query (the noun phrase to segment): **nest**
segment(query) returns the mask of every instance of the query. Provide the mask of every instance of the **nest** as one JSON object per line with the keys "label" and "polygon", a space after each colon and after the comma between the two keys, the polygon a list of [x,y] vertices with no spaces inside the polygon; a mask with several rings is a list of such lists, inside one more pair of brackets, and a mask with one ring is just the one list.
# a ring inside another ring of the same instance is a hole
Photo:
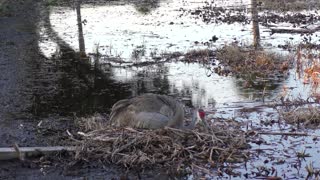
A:
{"label": "nest", "polygon": [[130,128],[115,128],[109,127],[104,129],[92,131],[87,133],[78,133],[84,137],[79,143],[80,147],[76,154],[76,159],[85,160],[89,162],[98,160],[108,163],[120,165],[130,169],[133,168],[140,168],[138,169],[161,167],[181,169],[185,169],[185,167],[197,167],[201,168],[208,167],[217,167],[220,163],[227,162],[241,162],[248,157],[242,150],[248,147],[242,131],[238,130],[224,130],[218,127],[210,133],[203,133],[201,128],[193,130],[184,130],[171,128],[167,127],[163,129],[151,130],[138,130]]}

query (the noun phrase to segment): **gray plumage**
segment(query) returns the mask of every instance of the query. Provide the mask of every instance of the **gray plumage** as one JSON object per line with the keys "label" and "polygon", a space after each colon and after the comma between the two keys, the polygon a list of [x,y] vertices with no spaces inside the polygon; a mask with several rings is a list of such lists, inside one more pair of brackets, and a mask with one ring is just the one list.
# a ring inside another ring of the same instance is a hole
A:
{"label": "gray plumage", "polygon": [[145,95],[138,96],[131,99],[127,99],[121,100],[114,104],[110,116],[110,121],[112,126],[121,127],[127,126],[129,127],[151,129],[156,129],[166,127],[166,126],[176,128],[193,128],[196,120],[194,119],[192,123],[188,127],[184,126],[184,110],[181,104],[172,97],[164,95],[150,94],[143,94]]}

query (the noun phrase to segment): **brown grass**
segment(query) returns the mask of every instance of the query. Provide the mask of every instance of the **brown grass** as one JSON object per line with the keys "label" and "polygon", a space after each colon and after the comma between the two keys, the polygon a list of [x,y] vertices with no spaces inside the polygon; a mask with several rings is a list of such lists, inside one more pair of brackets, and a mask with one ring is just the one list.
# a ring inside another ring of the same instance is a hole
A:
{"label": "brown grass", "polygon": [[97,113],[89,117],[87,117],[75,118],[75,122],[78,127],[83,131],[86,132],[94,130],[98,130],[102,129],[108,125],[108,122],[107,117],[108,116]]}
{"label": "brown grass", "polygon": [[251,49],[246,49],[236,45],[227,45],[217,50],[217,59],[221,61],[222,64],[231,68],[231,72],[237,76],[244,77],[244,78],[249,77],[254,79],[259,78],[266,78],[270,75],[274,75],[276,73],[282,73],[289,69],[289,64],[285,57],[281,56],[278,54],[270,52],[250,50]]}
{"label": "brown grass", "polygon": [[301,107],[290,111],[288,112],[282,112],[280,113],[285,121],[291,124],[303,124],[304,126],[311,127],[319,127],[320,123],[320,111],[319,107],[317,107],[309,105],[309,107],[305,108]]}
{"label": "brown grass", "polygon": [[201,49],[197,50],[189,50],[185,55],[185,59],[183,60],[190,62],[194,62],[209,63],[210,61],[210,57],[212,56],[213,52],[212,50],[206,49]]}
{"label": "brown grass", "polygon": [[320,57],[316,54],[314,53],[319,53],[319,51],[314,52],[308,49],[306,49],[298,48],[296,58],[296,71],[298,75],[299,78],[303,80],[303,83],[312,85],[314,93],[318,93],[316,91],[319,86],[320,82]]}

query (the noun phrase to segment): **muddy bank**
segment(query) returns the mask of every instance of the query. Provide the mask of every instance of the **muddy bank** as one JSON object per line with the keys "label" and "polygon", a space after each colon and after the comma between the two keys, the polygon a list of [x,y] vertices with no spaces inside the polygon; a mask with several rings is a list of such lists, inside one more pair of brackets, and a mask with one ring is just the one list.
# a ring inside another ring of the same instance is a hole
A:
{"label": "muddy bank", "polygon": [[10,179],[23,180],[28,179],[32,180],[51,179],[67,180],[84,179],[130,179],[170,179],[170,176],[166,175],[165,172],[155,171],[157,172],[152,171],[144,172],[144,173],[137,171],[127,171],[123,169],[110,165],[106,166],[100,163],[101,162],[87,164],[80,162],[70,163],[65,160],[59,160],[64,156],[59,155],[58,161],[51,158],[46,158],[36,159],[30,160],[26,162],[16,161],[5,161],[0,163],[0,179]]}
{"label": "muddy bank", "polygon": [[29,121],[29,116],[28,109],[32,108],[34,96],[33,95],[32,88],[40,81],[34,79],[37,74],[33,73],[33,69],[39,69],[38,65],[42,60],[38,53],[38,48],[37,44],[38,40],[38,35],[36,29],[37,23],[39,16],[39,1],[6,1],[5,3],[6,7],[10,10],[0,17],[0,21],[2,25],[0,29],[0,37],[1,41],[0,46],[0,72],[0,100],[1,98],[0,109],[1,128],[0,135],[0,146],[10,145],[15,142],[29,144],[35,144],[38,140],[35,139],[36,136],[32,130],[35,122]]}
{"label": "muddy bank", "polygon": [[[67,129],[74,134],[78,129],[75,122],[75,117],[96,112],[106,112],[108,107],[122,96],[128,94],[127,85],[115,82],[86,63],[76,59],[76,52],[65,47],[60,49],[56,56],[48,58],[39,52],[39,42],[47,40],[39,35],[38,25],[42,22],[41,17],[45,7],[42,1],[26,0],[27,1],[11,0],[0,4],[10,11],[1,12],[0,19],[1,26],[0,31],[0,141],[0,147],[10,147],[17,143],[20,147],[66,145],[72,144],[67,134]],[[50,157],[42,157],[20,161],[5,161],[0,163],[0,179],[31,179],[56,178],[61,179],[100,178],[117,179],[122,176],[129,176],[138,179],[139,172],[128,172],[113,166],[105,167],[98,163],[91,163],[69,164],[73,161],[70,155],[54,154]],[[115,88],[106,91],[111,85]],[[150,173],[150,178],[156,175]],[[149,177],[145,173],[142,177]]]}
{"label": "muddy bank", "polygon": [[[64,46],[59,47],[56,55],[50,58],[44,56],[39,50],[39,43],[48,40],[39,36],[39,31],[38,27],[44,20],[40,17],[44,17],[45,7],[41,1],[8,1],[4,4],[10,11],[2,15],[0,20],[2,25],[0,31],[1,40],[0,47],[1,74],[0,77],[0,117],[1,121],[0,142],[0,146],[9,146],[16,142],[21,146],[46,145],[51,144],[62,143],[56,134],[66,136],[66,129],[74,129],[74,116],[76,116],[98,112],[106,112],[111,105],[122,96],[128,94],[128,85],[115,82],[106,75],[92,68],[90,64],[80,61],[75,51]],[[46,31],[49,31],[51,36],[55,36],[48,26]],[[44,126],[49,130],[44,130]]]}
{"label": "muddy bank", "polygon": [[[58,143],[60,139],[55,139],[57,134],[63,131],[70,126],[72,118],[67,116],[63,118],[59,116],[62,112],[58,113],[54,99],[61,90],[57,87],[59,79],[56,73],[48,61],[39,51],[38,43],[39,39],[39,35],[37,29],[40,18],[41,1],[6,1],[5,4],[10,11],[1,16],[0,20],[2,25],[0,29],[1,42],[0,47],[0,60],[1,66],[0,85],[0,122],[1,126],[0,137],[0,146],[10,146],[15,143],[21,146],[38,146],[51,144],[52,142]],[[51,133],[47,132],[43,133],[39,124],[42,120]],[[56,114],[50,116],[48,114]]]}

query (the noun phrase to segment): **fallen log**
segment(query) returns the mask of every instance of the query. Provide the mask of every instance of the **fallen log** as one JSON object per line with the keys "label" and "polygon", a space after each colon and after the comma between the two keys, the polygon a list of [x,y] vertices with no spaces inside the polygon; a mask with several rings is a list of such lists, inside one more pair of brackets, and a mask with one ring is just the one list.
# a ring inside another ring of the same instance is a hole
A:
{"label": "fallen log", "polygon": [[22,160],[27,157],[31,157],[43,154],[48,154],[56,152],[65,151],[75,151],[76,149],[76,147],[68,146],[61,146],[41,147],[20,147],[14,146],[16,147],[4,147],[0,148],[0,161],[5,160],[19,159]]}
{"label": "fallen log", "polygon": [[316,137],[320,137],[319,135],[305,133],[293,132],[257,132],[257,134],[266,135],[278,135],[293,136],[309,136]]}
{"label": "fallen log", "polygon": [[306,29],[302,28],[296,29],[283,29],[275,28],[271,28],[271,34],[279,33],[283,33],[296,34],[294,33],[303,34],[311,34],[316,32],[320,30],[320,26],[317,27],[313,29]]}

